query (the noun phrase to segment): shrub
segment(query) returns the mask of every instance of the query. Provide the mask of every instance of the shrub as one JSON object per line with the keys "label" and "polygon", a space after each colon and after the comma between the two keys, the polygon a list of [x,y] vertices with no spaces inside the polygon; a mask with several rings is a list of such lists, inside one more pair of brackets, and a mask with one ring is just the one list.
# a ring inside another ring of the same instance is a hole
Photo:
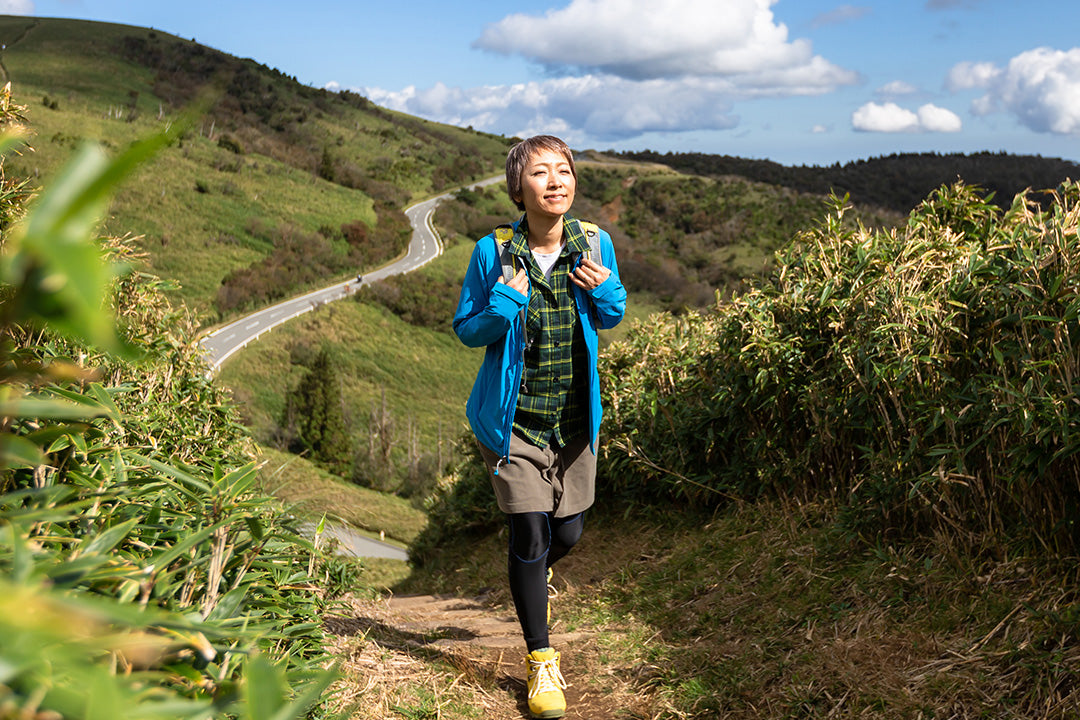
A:
{"label": "shrub", "polygon": [[779,253],[771,280],[710,311],[641,324],[626,342],[613,345],[602,364],[609,443],[601,465],[606,492],[633,502],[672,498],[714,504],[765,493],[838,499],[846,505],[848,525],[853,531],[886,534],[936,531],[973,544],[991,538],[1073,554],[1080,546],[1074,520],[1080,497],[1077,487],[1080,407],[1073,399],[1080,358],[1077,350],[1080,274],[1080,185],[1061,186],[1046,212],[1024,195],[1002,213],[964,184],[941,188],[915,210],[902,230],[872,232],[845,222],[846,202],[835,199],[833,212]]}

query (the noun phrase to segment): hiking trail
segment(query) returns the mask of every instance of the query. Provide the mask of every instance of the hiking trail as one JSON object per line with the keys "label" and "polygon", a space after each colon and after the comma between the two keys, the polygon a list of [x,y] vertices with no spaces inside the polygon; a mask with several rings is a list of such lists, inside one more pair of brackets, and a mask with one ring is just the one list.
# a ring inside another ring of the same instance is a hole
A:
{"label": "hiking trail", "polygon": [[[520,627],[512,607],[501,606],[486,596],[412,595],[371,598],[348,597],[344,608],[324,622],[338,656],[359,675],[367,677],[368,687],[350,689],[359,693],[376,693],[380,684],[424,681],[425,669],[434,661],[445,661],[458,675],[452,684],[466,683],[480,696],[485,720],[516,720],[528,717],[525,678],[525,653]],[[612,691],[607,677],[600,690],[592,689],[589,674],[596,672],[599,634],[589,627],[568,629],[557,619],[558,599],[554,600],[551,644],[562,653],[562,671],[568,683],[566,720],[616,720],[618,711],[634,701],[627,683],[626,692]],[[382,717],[401,717],[392,711]]]}

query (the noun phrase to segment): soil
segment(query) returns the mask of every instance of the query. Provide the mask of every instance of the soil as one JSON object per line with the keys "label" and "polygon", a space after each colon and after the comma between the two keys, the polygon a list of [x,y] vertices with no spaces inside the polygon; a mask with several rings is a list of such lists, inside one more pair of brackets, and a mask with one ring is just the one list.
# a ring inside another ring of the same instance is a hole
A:
{"label": "soil", "polygon": [[[376,673],[396,666],[403,668],[416,660],[416,668],[400,671],[405,674],[422,672],[420,668],[440,659],[460,673],[454,683],[472,684],[485,706],[481,716],[486,720],[515,720],[529,717],[526,696],[524,646],[519,625],[513,610],[482,597],[418,595],[366,599],[350,598],[346,613],[326,619],[326,629],[341,641],[362,636],[365,648],[344,651],[357,662],[367,662]],[[626,708],[633,698],[609,677],[595,679],[598,633],[587,628],[565,630],[554,618],[550,644],[561,652],[561,668],[567,683],[567,720],[613,720],[627,717]],[[418,681],[420,676],[415,674],[398,681]],[[558,612],[557,599],[553,603],[553,615]]]}

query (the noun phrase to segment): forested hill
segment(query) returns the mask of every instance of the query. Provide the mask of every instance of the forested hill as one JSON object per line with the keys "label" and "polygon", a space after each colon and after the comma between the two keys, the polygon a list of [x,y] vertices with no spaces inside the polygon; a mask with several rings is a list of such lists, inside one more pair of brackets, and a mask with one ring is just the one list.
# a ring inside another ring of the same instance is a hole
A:
{"label": "forested hill", "polygon": [[644,151],[622,153],[623,158],[664,164],[679,171],[707,176],[738,176],[757,181],[788,187],[801,192],[824,194],[834,191],[841,195],[846,193],[857,203],[885,208],[907,214],[938,187],[953,183],[959,179],[993,193],[996,205],[1008,205],[1016,194],[1026,189],[1041,190],[1055,188],[1067,179],[1080,179],[1080,164],[1057,158],[985,152],[970,154],[941,154],[935,153],[897,154],[829,166],[786,166],[772,161],[696,153],[666,153]]}
{"label": "forested hill", "polygon": [[177,284],[170,297],[204,313],[211,323],[381,264],[402,253],[410,235],[403,208],[414,200],[499,172],[511,139],[424,120],[380,108],[358,94],[310,87],[274,68],[153,29],[98,22],[0,15],[0,81],[11,82],[13,100],[28,107],[34,152],[12,158],[10,171],[44,183],[86,139],[114,150],[155,134],[185,116],[191,123],[176,144],[162,151],[117,193],[105,225],[108,233],[138,235],[152,273]]}

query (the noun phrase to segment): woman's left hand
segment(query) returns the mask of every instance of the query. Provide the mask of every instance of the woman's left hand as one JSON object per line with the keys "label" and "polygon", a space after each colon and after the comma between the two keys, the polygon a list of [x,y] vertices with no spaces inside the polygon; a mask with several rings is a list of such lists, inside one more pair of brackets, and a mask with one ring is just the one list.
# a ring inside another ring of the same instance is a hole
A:
{"label": "woman's left hand", "polygon": [[574,271],[571,276],[572,281],[580,287],[586,290],[591,290],[596,288],[608,278],[611,270],[588,259],[582,259],[578,266]]}

